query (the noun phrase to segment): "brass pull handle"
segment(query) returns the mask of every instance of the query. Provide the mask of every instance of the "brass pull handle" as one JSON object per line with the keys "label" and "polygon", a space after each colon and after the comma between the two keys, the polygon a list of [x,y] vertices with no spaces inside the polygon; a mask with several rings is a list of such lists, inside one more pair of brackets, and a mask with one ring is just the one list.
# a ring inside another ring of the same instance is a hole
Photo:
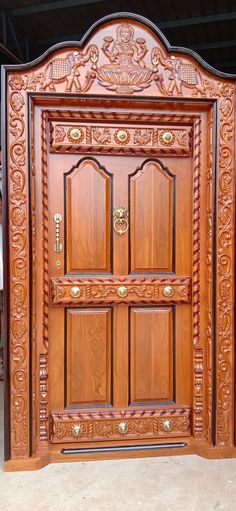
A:
{"label": "brass pull handle", "polygon": [[124,234],[128,231],[129,227],[129,223],[128,218],[129,214],[127,209],[126,208],[118,207],[120,208],[115,208],[113,212],[113,227],[116,232],[120,235]]}
{"label": "brass pull handle", "polygon": [[60,225],[59,225],[62,221],[62,216],[60,213],[56,213],[54,216],[54,220],[56,224],[56,242],[54,245],[54,251],[57,252],[61,252],[62,250],[62,245],[60,242]]}

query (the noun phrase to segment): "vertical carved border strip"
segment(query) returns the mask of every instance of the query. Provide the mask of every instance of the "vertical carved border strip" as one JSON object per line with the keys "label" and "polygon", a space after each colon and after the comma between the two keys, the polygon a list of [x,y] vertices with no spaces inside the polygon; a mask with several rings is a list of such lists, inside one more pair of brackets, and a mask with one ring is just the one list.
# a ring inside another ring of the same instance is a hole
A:
{"label": "vertical carved border strip", "polygon": [[218,189],[217,206],[217,333],[216,370],[217,391],[216,408],[216,443],[220,446],[229,446],[233,445],[233,385],[234,379],[233,370],[233,358],[234,354],[233,335],[233,316],[234,312],[233,307],[233,288],[234,284],[233,273],[234,227],[233,229],[234,211],[233,193],[234,188],[233,169],[234,164],[233,125],[234,118],[233,101],[233,88],[232,84],[223,84],[221,96],[219,100],[219,116],[220,120],[219,141]]}
{"label": "vertical carved border strip", "polygon": [[31,122],[31,141],[30,139],[31,154],[29,155],[31,164],[31,176],[29,176],[29,180],[31,180],[31,195],[29,198],[29,203],[31,206],[31,234],[32,238],[31,240],[32,244],[31,248],[32,258],[31,264],[32,272],[31,277],[32,281],[31,285],[32,301],[31,299],[32,315],[32,321],[31,328],[32,326],[31,339],[31,346],[32,376],[31,382],[32,388],[32,452],[35,452],[37,443],[36,431],[36,398],[37,388],[36,384],[37,380],[37,364],[36,355],[37,351],[36,330],[36,298],[35,294],[36,276],[35,268],[36,270],[36,208],[35,197],[36,181],[35,154],[35,135],[34,112],[33,105],[31,101],[29,113]]}
{"label": "vertical carved border strip", "polygon": [[39,358],[39,428],[39,438],[40,442],[48,442],[49,434],[48,396],[48,333],[49,311],[49,275],[48,268],[49,264],[48,259],[48,188],[47,161],[47,113],[43,110],[41,120],[41,164],[42,186],[42,206],[43,224],[42,228],[43,242],[43,311],[43,330],[42,334],[43,344],[43,352],[40,353]]}
{"label": "vertical carved border strip", "polygon": [[206,308],[206,408],[207,406],[206,415],[206,430],[207,440],[212,444],[212,362],[213,364],[212,355],[212,322],[213,318],[212,313],[212,268],[213,262],[212,258],[213,214],[212,199],[213,201],[213,161],[214,163],[213,137],[214,109],[211,107],[208,117],[208,143],[207,166],[207,201],[206,205],[207,211],[207,221],[206,244],[206,291],[207,295]]}
{"label": "vertical carved border strip", "polygon": [[193,287],[192,291],[193,325],[193,346],[194,358],[193,363],[194,371],[193,394],[193,430],[194,436],[203,436],[203,350],[200,338],[200,188],[201,166],[201,120],[199,116],[195,121],[194,126],[194,150],[193,157],[194,161],[193,180],[193,276],[192,283]]}
{"label": "vertical carved border strip", "polygon": [[11,309],[10,326],[10,356],[11,390],[10,410],[11,416],[11,455],[12,459],[28,457],[30,449],[29,442],[29,298],[28,294],[29,284],[29,252],[28,229],[28,185],[26,167],[26,134],[25,130],[26,94],[22,89],[24,82],[20,76],[9,75],[9,86],[9,214],[10,236],[10,305]]}

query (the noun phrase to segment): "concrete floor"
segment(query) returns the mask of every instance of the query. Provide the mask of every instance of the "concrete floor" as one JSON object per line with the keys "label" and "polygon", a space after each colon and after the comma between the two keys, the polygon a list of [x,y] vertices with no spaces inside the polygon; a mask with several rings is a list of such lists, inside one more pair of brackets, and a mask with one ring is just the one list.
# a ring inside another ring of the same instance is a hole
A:
{"label": "concrete floor", "polygon": [[39,511],[138,511],[203,511],[234,511],[236,507],[236,460],[209,461],[195,456],[170,457],[112,461],[105,461],[85,463],[72,463],[53,465],[48,466],[38,472],[4,473],[2,469],[3,434],[2,391],[3,383],[0,384],[0,511],[26,511],[30,510]]}

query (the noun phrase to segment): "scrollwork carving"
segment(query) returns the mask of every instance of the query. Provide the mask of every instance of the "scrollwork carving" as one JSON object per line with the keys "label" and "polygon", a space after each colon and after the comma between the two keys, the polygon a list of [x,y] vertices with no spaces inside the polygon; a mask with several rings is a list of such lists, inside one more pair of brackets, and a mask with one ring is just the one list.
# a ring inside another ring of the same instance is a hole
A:
{"label": "scrollwork carving", "polygon": [[233,91],[232,84],[225,88],[226,84],[222,86],[222,96],[219,103],[220,121],[219,173],[218,214],[217,262],[217,269],[218,277],[217,288],[218,308],[217,313],[218,321],[217,372],[217,441],[219,445],[231,445],[233,441],[232,421],[233,411],[233,398],[232,394],[233,382],[233,333],[232,329],[233,319],[233,277],[232,273],[233,267],[233,261],[232,257],[234,236],[233,231],[233,108],[232,95]]}
{"label": "scrollwork carving", "polygon": [[[57,277],[59,278],[51,278],[50,285],[51,304],[57,304],[96,303],[104,302],[109,303],[123,302],[128,303],[145,302],[156,303],[189,303],[190,299],[190,293],[191,279],[187,277],[151,279],[122,278],[118,279],[95,278],[91,279],[71,279]],[[165,296],[164,289],[167,285],[172,285],[173,291],[172,297]],[[118,292],[119,285],[127,287],[127,295],[121,297]],[[79,287],[80,293],[78,298],[71,296],[71,291],[74,286]]]}
{"label": "scrollwork carving", "polygon": [[11,269],[11,307],[10,330],[11,376],[11,439],[12,457],[22,458],[27,456],[29,447],[28,400],[28,388],[29,382],[27,341],[28,343],[28,293],[27,284],[28,274],[27,247],[27,212],[25,166],[26,159],[25,126],[23,107],[25,106],[25,100],[21,91],[23,80],[18,75],[9,79],[9,84],[13,91],[10,95],[9,121],[10,137],[10,145],[9,158],[10,162],[9,183],[10,202],[9,206],[10,224],[10,247]]}

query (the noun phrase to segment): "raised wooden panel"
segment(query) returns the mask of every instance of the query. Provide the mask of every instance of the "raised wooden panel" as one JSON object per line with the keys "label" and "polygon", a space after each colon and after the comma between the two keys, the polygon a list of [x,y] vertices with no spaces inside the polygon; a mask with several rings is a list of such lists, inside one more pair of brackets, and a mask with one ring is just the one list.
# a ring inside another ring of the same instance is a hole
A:
{"label": "raised wooden panel", "polygon": [[111,266],[110,258],[111,250],[111,236],[110,232],[111,212],[111,184],[110,177],[101,169],[96,161],[89,159],[85,159],[70,173],[65,176],[66,194],[66,201],[65,212],[67,220],[66,225],[67,232],[66,233],[67,256],[66,266],[67,272],[73,273],[80,272],[111,272]]}
{"label": "raised wooden panel", "polygon": [[67,310],[66,325],[66,341],[67,345],[66,350],[67,355],[66,386],[66,406],[72,406],[111,405],[111,399],[111,315],[112,313],[110,308],[98,308],[94,309]]}
{"label": "raised wooden panel", "polygon": [[174,271],[174,182],[174,177],[156,161],[148,161],[144,165],[137,173],[130,178],[130,187],[131,233],[131,272],[169,272]]}
{"label": "raised wooden panel", "polygon": [[174,345],[173,340],[174,331],[173,326],[173,320],[174,316],[173,309],[170,305],[169,307],[138,308],[131,308],[130,327],[130,359],[131,375],[130,389],[131,403],[159,402],[157,401],[173,402],[173,382],[174,378],[173,369],[173,349]]}

